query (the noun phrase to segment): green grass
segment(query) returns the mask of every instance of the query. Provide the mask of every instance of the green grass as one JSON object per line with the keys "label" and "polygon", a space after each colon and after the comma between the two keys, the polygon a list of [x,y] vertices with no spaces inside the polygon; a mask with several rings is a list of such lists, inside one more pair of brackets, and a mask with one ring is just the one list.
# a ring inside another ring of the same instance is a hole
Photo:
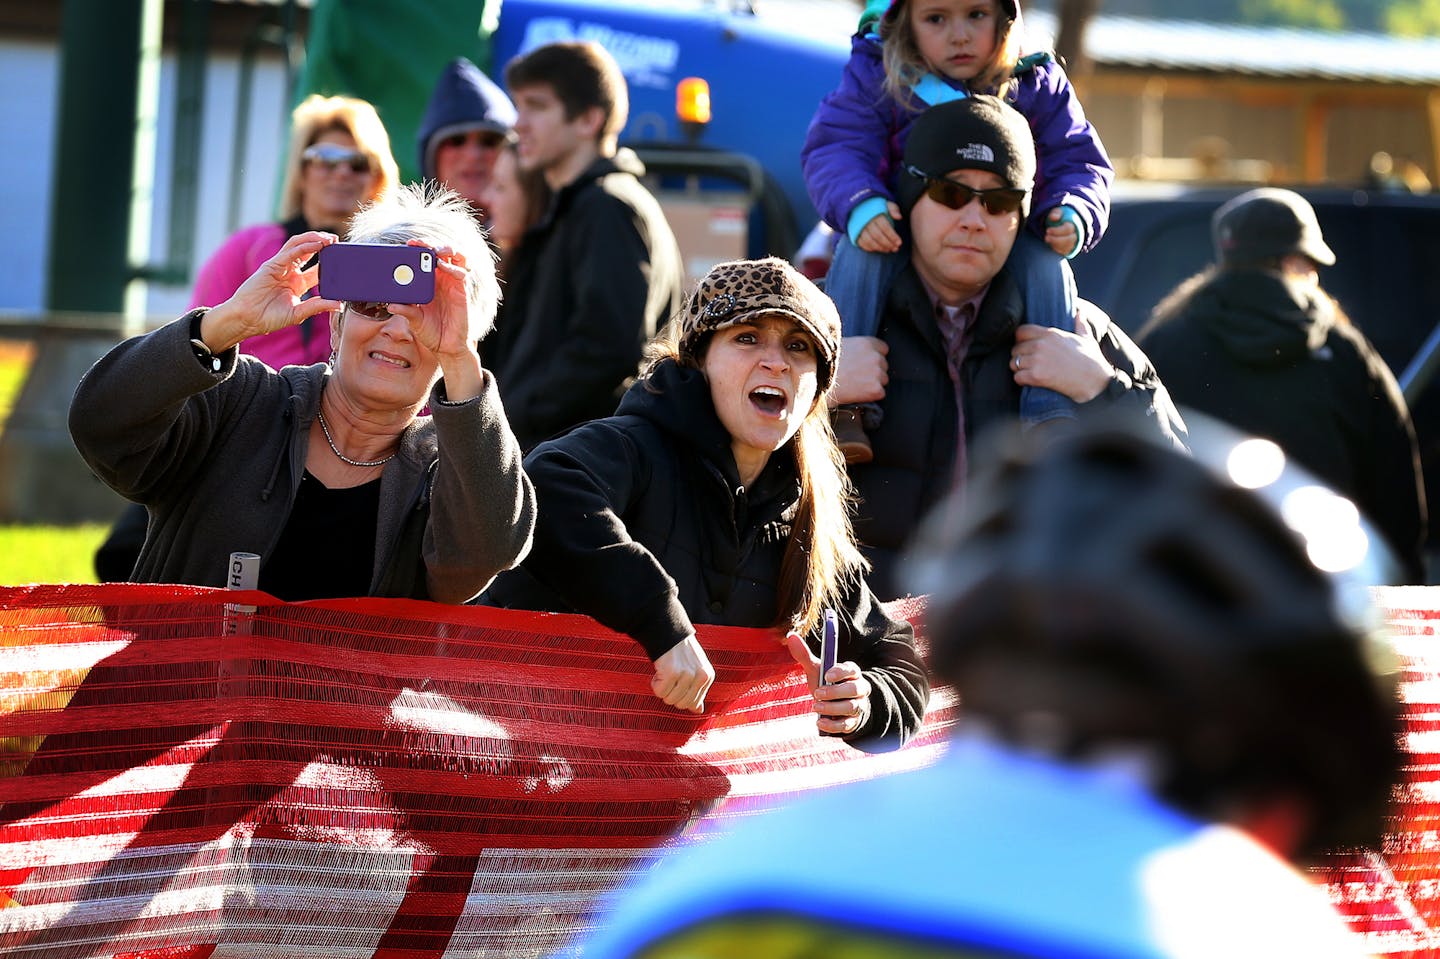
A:
{"label": "green grass", "polygon": [[0,585],[22,585],[32,583],[95,583],[96,579],[93,567],[94,552],[108,533],[109,525],[93,523],[73,526],[0,525]]}
{"label": "green grass", "polygon": [[[108,532],[108,525],[95,523],[72,526],[0,525],[0,585],[21,585],[31,583],[92,583],[96,581],[93,566],[93,554]],[[27,342],[0,339],[0,428],[6,419],[21,388],[33,354],[33,345]]]}

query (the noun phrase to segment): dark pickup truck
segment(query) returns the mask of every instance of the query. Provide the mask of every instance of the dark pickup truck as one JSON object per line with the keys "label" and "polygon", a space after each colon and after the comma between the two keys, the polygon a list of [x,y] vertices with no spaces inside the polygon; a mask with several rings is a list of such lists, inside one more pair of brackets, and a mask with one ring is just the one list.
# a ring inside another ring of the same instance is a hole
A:
{"label": "dark pickup truck", "polygon": [[[1399,379],[1440,322],[1440,193],[1419,194],[1328,187],[1297,189],[1314,205],[1327,242],[1338,256],[1336,265],[1321,270],[1321,282],[1379,350]],[[1132,335],[1143,325],[1153,307],[1181,281],[1205,268],[1212,260],[1210,216],[1219,205],[1245,188],[1123,184],[1116,187],[1110,227],[1099,246],[1073,262],[1080,294],[1105,310]],[[1440,385],[1418,379],[1407,393],[1422,452],[1430,514],[1429,547],[1432,558],[1440,551]]]}

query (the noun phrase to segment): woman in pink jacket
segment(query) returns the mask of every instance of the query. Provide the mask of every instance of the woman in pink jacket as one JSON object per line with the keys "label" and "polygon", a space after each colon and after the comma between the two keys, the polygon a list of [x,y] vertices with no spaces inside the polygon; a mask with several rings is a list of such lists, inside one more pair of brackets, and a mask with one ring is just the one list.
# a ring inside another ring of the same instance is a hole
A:
{"label": "woman in pink jacket", "polygon": [[[292,236],[315,229],[343,235],[357,208],[389,191],[398,182],[398,169],[391,152],[389,136],[373,106],[362,99],[311,95],[292,114],[292,133],[279,211],[280,221],[247,227],[230,236],[199,270],[190,307],[211,306],[224,301]],[[297,327],[246,340],[240,348],[277,369],[285,365],[319,363],[329,355],[327,317],[321,315]]]}

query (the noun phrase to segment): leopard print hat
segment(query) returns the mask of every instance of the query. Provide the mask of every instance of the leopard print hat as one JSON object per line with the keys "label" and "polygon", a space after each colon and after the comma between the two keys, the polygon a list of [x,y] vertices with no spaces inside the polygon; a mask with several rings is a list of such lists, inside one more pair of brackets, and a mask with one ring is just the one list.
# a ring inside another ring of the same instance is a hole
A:
{"label": "leopard print hat", "polygon": [[819,358],[818,387],[822,394],[828,389],[833,379],[839,349],[840,321],[834,304],[818,287],[782,258],[769,257],[763,259],[722,262],[714,266],[690,294],[680,315],[679,355],[683,362],[698,366],[698,351],[705,339],[716,331],[766,313],[777,313],[796,319],[815,341]]}

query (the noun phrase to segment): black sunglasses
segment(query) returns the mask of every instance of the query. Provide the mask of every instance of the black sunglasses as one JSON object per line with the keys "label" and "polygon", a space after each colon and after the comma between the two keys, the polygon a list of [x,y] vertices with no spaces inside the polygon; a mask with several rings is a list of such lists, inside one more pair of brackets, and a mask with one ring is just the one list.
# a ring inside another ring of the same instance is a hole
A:
{"label": "black sunglasses", "polygon": [[926,195],[936,202],[952,210],[961,210],[974,199],[978,199],[987,213],[997,215],[1013,213],[1019,210],[1028,192],[1017,188],[997,188],[978,190],[961,183],[942,177],[933,177],[913,166],[906,165],[906,172],[926,181]]}
{"label": "black sunglasses", "polygon": [[389,304],[385,303],[362,301],[350,301],[347,305],[349,310],[372,319],[381,320],[387,319],[393,315],[389,308]]}
{"label": "black sunglasses", "polygon": [[311,145],[302,152],[302,161],[308,163],[318,163],[324,166],[327,170],[332,171],[340,166],[347,166],[354,174],[366,174],[372,171],[371,160],[365,153],[336,145],[327,143]]}
{"label": "black sunglasses", "polygon": [[454,133],[441,140],[441,146],[453,148],[462,146],[473,138],[474,142],[483,149],[497,149],[507,142],[508,138],[505,134],[491,130],[473,130]]}

